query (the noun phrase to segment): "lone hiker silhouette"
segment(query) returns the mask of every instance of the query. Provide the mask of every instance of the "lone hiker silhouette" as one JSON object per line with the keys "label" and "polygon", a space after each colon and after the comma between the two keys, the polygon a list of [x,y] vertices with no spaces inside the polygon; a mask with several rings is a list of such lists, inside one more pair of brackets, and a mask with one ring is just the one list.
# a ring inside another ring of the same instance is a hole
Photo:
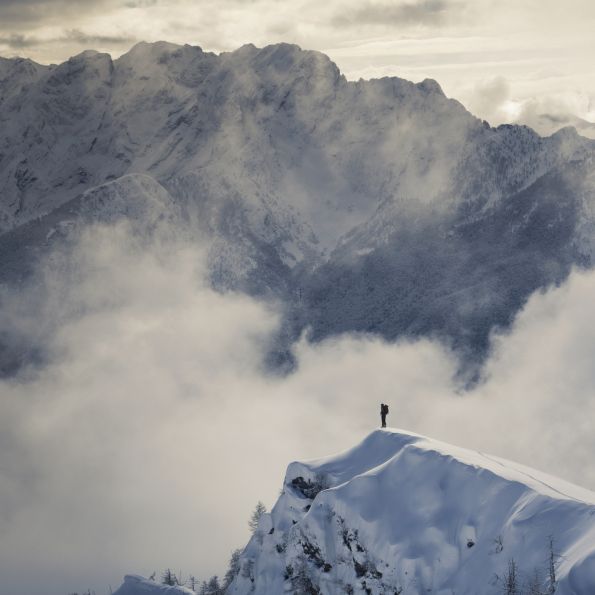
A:
{"label": "lone hiker silhouette", "polygon": [[381,427],[384,428],[386,427],[386,416],[389,412],[389,408],[387,404],[381,403],[380,413],[381,417]]}

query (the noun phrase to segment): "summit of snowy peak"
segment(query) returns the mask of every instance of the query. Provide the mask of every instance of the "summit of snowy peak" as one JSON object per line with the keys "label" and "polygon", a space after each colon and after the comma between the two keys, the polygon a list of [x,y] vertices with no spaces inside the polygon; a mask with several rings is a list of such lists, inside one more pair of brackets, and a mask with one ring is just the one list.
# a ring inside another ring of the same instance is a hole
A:
{"label": "summit of snowy peak", "polygon": [[90,80],[93,87],[102,82],[111,75],[113,64],[110,54],[90,50],[86,50],[70,58],[66,61],[50,70],[47,81],[49,86],[53,88],[63,85],[69,86],[75,82]]}
{"label": "summit of snowy peak", "polygon": [[17,96],[25,89],[26,89],[51,69],[51,67],[39,64],[31,60],[22,58],[0,58],[0,85],[2,85],[3,93],[0,93],[0,103]]}
{"label": "summit of snowy peak", "polygon": [[584,156],[591,152],[595,146],[595,141],[581,136],[574,126],[566,126],[553,133],[550,137],[552,144],[558,152],[566,156],[567,159],[573,159],[577,157]]}
{"label": "summit of snowy peak", "polygon": [[253,592],[265,595],[287,592],[331,594],[364,592],[375,595],[396,592],[418,595],[429,592],[468,595],[495,595],[500,592],[510,559],[514,559],[522,576],[540,576],[540,587],[547,588],[547,569],[544,564],[552,538],[559,561],[556,565],[557,595],[594,592],[595,586],[595,493],[509,461],[400,430],[386,429],[374,431],[357,446],[341,454],[314,461],[290,463],[281,495],[270,513],[261,516],[260,526],[242,553],[239,572],[228,592],[237,595]]}
{"label": "summit of snowy peak", "polygon": [[283,56],[295,56],[305,52],[300,46],[294,43],[283,42],[279,42],[264,46],[261,51],[272,55]]}
{"label": "summit of snowy peak", "polygon": [[323,76],[338,79],[341,75],[338,67],[326,54],[312,50],[303,50],[298,44],[282,43],[268,45],[262,48],[257,48],[251,44],[246,45],[233,52],[224,55],[233,60],[247,58],[251,61],[257,71],[273,70],[289,79],[293,73],[305,68],[309,77],[318,77]]}
{"label": "summit of snowy peak", "polygon": [[152,43],[140,42],[129,51],[118,58],[115,62],[116,69],[119,74],[120,85],[138,93],[149,90],[151,94],[161,97],[174,91],[169,87],[172,81],[185,88],[196,87],[211,69],[217,57],[213,53],[204,52],[199,46],[187,45],[179,45],[166,42],[156,42]]}
{"label": "summit of snowy peak", "polygon": [[[246,43],[241,46],[237,49],[226,53],[232,53],[238,55],[251,55],[261,50],[255,44],[251,43]],[[221,55],[225,55],[225,52],[221,54]]]}
{"label": "summit of snowy peak", "polygon": [[111,55],[106,52],[102,52],[95,50],[91,49],[87,49],[71,57],[68,61],[80,61],[84,60],[107,59],[111,59]]}
{"label": "summit of snowy peak", "polygon": [[291,66],[293,63],[313,54],[318,54],[318,52],[302,49],[299,45],[285,42],[278,42],[280,43],[270,44],[258,49],[258,54],[259,60],[281,68],[285,66]]}
{"label": "summit of snowy peak", "polygon": [[1,73],[7,70],[18,69],[24,72],[34,72],[38,70],[45,70],[49,68],[49,66],[40,64],[28,58],[18,57],[8,58],[0,56],[0,73]]}
{"label": "summit of snowy peak", "polygon": [[438,82],[434,79],[426,78],[421,82],[417,84],[417,87],[427,93],[436,94],[440,95],[445,96],[444,92]]}
{"label": "summit of snowy peak", "polygon": [[112,62],[112,58],[110,54],[93,50],[86,50],[71,57],[64,62],[51,69],[52,74],[50,76],[56,77],[61,73],[67,73],[71,74],[75,72],[78,73],[85,71],[87,76],[97,76],[104,64],[111,68]]}
{"label": "summit of snowy peak", "polygon": [[202,49],[197,46],[182,45],[161,41],[151,43],[142,41],[134,45],[131,49],[120,56],[115,62],[121,65],[128,65],[138,67],[142,67],[152,63],[161,64],[165,64],[170,56],[175,55],[179,56],[190,50],[198,53],[202,53]]}
{"label": "summit of snowy peak", "polygon": [[573,139],[580,136],[574,126],[564,126],[555,132],[551,135],[552,137],[573,138]]}
{"label": "summit of snowy peak", "polygon": [[378,471],[379,467],[389,464],[396,457],[409,450],[420,452],[433,453],[427,456],[438,456],[482,472],[488,471],[494,475],[506,480],[522,484],[536,492],[556,498],[579,500],[595,505],[595,492],[591,491],[517,463],[477,451],[467,449],[453,445],[419,434],[395,428],[385,428],[373,431],[358,445],[340,454],[304,462],[298,462],[290,464],[287,471],[286,484],[295,475],[296,469],[307,472],[313,476],[325,476],[330,485],[335,486],[343,484],[359,476]]}
{"label": "summit of snowy peak", "polygon": [[184,47],[182,45],[160,40],[160,41],[151,42],[141,41],[132,46],[130,50],[122,55],[120,59],[127,56],[158,55],[164,52],[174,52]]}

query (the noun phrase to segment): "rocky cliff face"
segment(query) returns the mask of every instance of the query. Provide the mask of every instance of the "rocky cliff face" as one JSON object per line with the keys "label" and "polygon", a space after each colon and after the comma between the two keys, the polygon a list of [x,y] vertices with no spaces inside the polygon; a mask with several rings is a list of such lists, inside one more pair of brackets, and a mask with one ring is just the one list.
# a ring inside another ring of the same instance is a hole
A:
{"label": "rocky cliff face", "polygon": [[[121,199],[131,187],[123,176],[146,175],[167,194],[177,227],[209,243],[212,284],[280,300],[286,314],[278,361],[286,361],[283,352],[306,327],[315,341],[342,332],[374,333],[391,340],[401,337],[435,336],[453,346],[473,370],[486,355],[492,330],[507,326],[532,292],[563,280],[573,266],[591,266],[593,254],[594,143],[567,129],[544,139],[526,127],[504,126],[495,129],[471,115],[457,102],[445,97],[436,81],[414,84],[398,78],[350,82],[325,55],[285,44],[258,49],[250,45],[218,56],[194,47],[159,43],[138,45],[118,60],[89,50],[58,66],[43,66],[21,59],[0,61],[0,242],[3,246],[0,279],[14,278],[15,267],[25,271],[33,255],[48,249],[44,230],[68,225],[70,211],[93,189],[109,183]],[[94,203],[98,211],[114,212],[106,201]],[[120,214],[133,219],[139,212],[134,208]]]}

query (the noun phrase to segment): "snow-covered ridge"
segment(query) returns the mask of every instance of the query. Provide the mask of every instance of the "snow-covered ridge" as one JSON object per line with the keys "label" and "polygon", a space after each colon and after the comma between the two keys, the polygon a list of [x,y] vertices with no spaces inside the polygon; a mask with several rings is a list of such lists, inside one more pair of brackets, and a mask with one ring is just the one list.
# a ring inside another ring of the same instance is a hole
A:
{"label": "snow-covered ridge", "polygon": [[517,565],[519,590],[533,581],[545,593],[550,584],[548,562],[550,537],[553,541],[556,593],[563,595],[585,595],[595,592],[595,493],[512,462],[449,445],[411,433],[390,429],[375,431],[354,449],[333,457],[289,465],[281,495],[271,513],[262,516],[259,528],[242,554],[240,572],[228,592],[236,594],[252,593],[276,595],[283,592],[332,594],[343,593],[375,593],[486,595],[501,593],[511,559]]}

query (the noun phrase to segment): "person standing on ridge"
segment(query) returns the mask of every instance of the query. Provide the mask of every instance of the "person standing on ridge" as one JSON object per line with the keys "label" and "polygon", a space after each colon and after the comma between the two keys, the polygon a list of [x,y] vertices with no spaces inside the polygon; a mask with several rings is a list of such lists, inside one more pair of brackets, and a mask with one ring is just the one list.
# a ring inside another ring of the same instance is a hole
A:
{"label": "person standing on ridge", "polygon": [[380,413],[381,417],[381,427],[384,428],[386,427],[386,416],[389,412],[389,408],[387,404],[381,403]]}

